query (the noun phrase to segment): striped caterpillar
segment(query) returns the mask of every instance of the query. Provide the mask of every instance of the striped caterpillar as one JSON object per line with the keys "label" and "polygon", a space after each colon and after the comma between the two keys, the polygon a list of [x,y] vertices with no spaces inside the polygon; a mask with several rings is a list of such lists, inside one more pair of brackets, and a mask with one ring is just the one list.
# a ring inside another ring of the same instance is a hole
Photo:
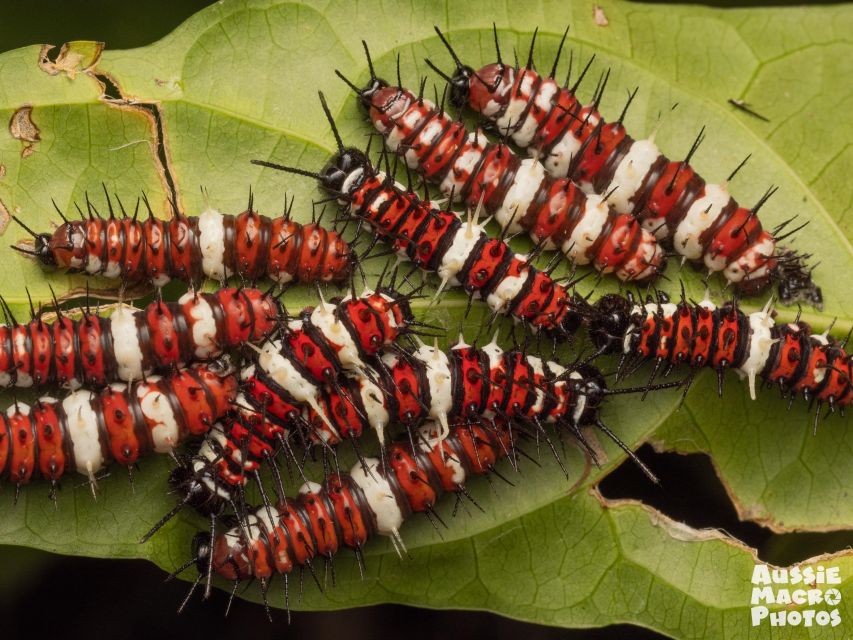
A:
{"label": "striped caterpillar", "polygon": [[101,317],[84,308],[80,319],[74,319],[62,311],[56,302],[57,320],[46,322],[39,311],[29,323],[17,323],[8,306],[3,303],[8,323],[0,326],[0,386],[37,387],[56,384],[74,389],[83,385],[100,386],[119,380],[128,381],[141,379],[156,370],[170,370],[195,361],[214,359],[230,348],[261,341],[275,329],[279,320],[280,307],[275,298],[256,289],[223,288],[215,293],[187,292],[176,302],[155,301],[138,311],[122,304],[109,318]]}
{"label": "striped caterpillar", "polygon": [[689,261],[703,265],[710,273],[719,272],[744,295],[758,295],[777,280],[785,302],[803,299],[818,306],[822,303],[821,291],[813,282],[801,256],[780,251],[776,244],[799,229],[781,234],[790,220],[771,231],[764,229],[756,214],[775,189],[771,189],[751,208],[743,207],[728,193],[727,184],[709,184],[688,164],[704,137],[704,128],[683,161],[672,161],[662,154],[651,138],[636,141],[629,136],[622,122],[636,92],[630,98],[618,120],[607,124],[597,110],[607,83],[607,75],[600,82],[591,105],[583,106],[575,93],[589,68],[588,63],[572,87],[568,78],[562,86],[553,79],[568,30],[563,35],[549,76],[543,76],[533,67],[534,33],[526,65],[522,68],[502,63],[495,27],[496,61],[476,70],[463,64],[437,26],[436,31],[457,67],[452,78],[428,63],[450,83],[450,103],[458,108],[467,106],[490,121],[494,127],[536,158],[541,158],[545,169],[554,176],[572,178],[588,193],[605,194],[617,212],[634,215],[645,229]]}
{"label": "striped caterpillar", "polygon": [[443,109],[399,86],[393,87],[377,78],[370,62],[371,78],[366,89],[359,89],[339,74],[357,93],[363,106],[368,110],[370,121],[383,137],[388,148],[402,156],[409,167],[439,185],[444,194],[473,208],[480,204],[510,235],[525,231],[546,250],[558,249],[575,264],[591,266],[603,274],[614,273],[621,281],[647,281],[659,275],[665,267],[665,255],[653,235],[632,216],[614,211],[606,198],[585,192],[569,179],[550,177],[536,158],[523,160],[503,143],[490,143],[481,131],[468,132],[464,123],[447,115]]}
{"label": "striped caterpillar", "polygon": [[[545,426],[566,429],[595,460],[595,455],[580,428],[594,424],[630,456],[652,480],[654,476],[600,418],[599,409],[606,396],[679,386],[678,382],[634,389],[608,389],[600,371],[587,363],[573,370],[514,350],[504,353],[494,340],[481,349],[460,342],[446,353],[423,344],[412,352],[399,347],[385,352],[382,356],[341,371],[337,379],[322,385],[313,385],[310,395],[304,391],[310,385],[280,361],[286,359],[275,342],[241,373],[242,390],[236,402],[237,410],[205,439],[197,455],[181,460],[170,481],[182,498],[142,539],[147,540],[188,504],[212,520],[229,505],[239,514],[245,486],[253,480],[264,490],[257,472],[261,465],[272,460],[279,445],[291,456],[287,438],[297,430],[307,431],[307,439],[328,449],[346,440],[355,444],[366,431],[375,430],[384,448],[386,430],[400,424],[411,433],[427,419],[439,423],[445,436],[454,420],[503,420],[533,428],[560,460]],[[277,496],[282,499],[283,491],[273,462]]]}
{"label": "striped caterpillar", "polygon": [[379,290],[322,303],[314,308],[308,308],[282,328],[282,335],[256,347],[256,361],[241,372],[241,390],[227,419],[213,427],[195,455],[181,458],[169,482],[184,499],[144,536],[146,541],[187,504],[206,516],[217,516],[227,506],[242,502],[244,486],[253,478],[261,486],[258,471],[262,464],[269,463],[278,482],[277,492],[283,495],[277,468],[273,459],[280,447],[299,466],[288,439],[295,433],[299,435],[308,427],[302,416],[303,407],[314,407],[313,415],[325,423],[326,431],[336,432],[334,426],[322,412],[320,401],[326,387],[337,388],[342,373],[361,375],[371,370],[369,365],[383,350],[394,349],[397,338],[414,333],[415,325],[408,302],[410,297],[380,285]]}
{"label": "striped caterpillar", "polygon": [[440,437],[441,426],[428,422],[418,428],[416,440],[402,439],[389,444],[387,466],[376,459],[368,459],[365,466],[357,463],[349,473],[333,473],[322,484],[307,481],[296,496],[261,506],[247,515],[244,522],[223,533],[198,532],[192,543],[193,558],[176,573],[196,564],[199,574],[181,608],[185,605],[203,578],[207,575],[207,590],[214,572],[237,585],[246,580],[259,579],[265,602],[271,579],[277,575],[283,576],[285,605],[289,612],[288,576],[296,567],[307,568],[317,578],[312,562],[320,558],[329,566],[338,552],[345,547],[352,548],[363,573],[363,546],[374,535],[389,536],[398,552],[402,554],[404,547],[398,530],[411,513],[425,513],[432,521],[436,503],[444,493],[453,493],[469,497],[464,483],[469,476],[486,474],[492,471],[497,461],[514,453],[510,427],[499,420],[455,424],[444,437]]}
{"label": "striped caterpillar", "polygon": [[718,389],[721,396],[725,369],[733,369],[748,380],[751,398],[756,397],[756,380],[761,377],[768,386],[778,386],[783,395],[789,397],[789,405],[800,393],[807,401],[816,403],[814,424],[816,430],[822,406],[826,403],[832,413],[853,404],[853,358],[845,350],[847,339],[840,343],[827,334],[811,334],[809,325],[797,319],[793,323],[775,324],[769,302],[761,311],[745,314],[733,300],[719,307],[707,299],[695,304],[688,302],[683,293],[681,299],[676,305],[660,292],[656,300],[649,297],[644,304],[635,303],[633,296],[605,295],[595,304],[599,314],[589,327],[592,339],[602,352],[622,353],[619,371],[623,374],[648,361],[654,362],[649,384],[663,368],[665,374],[682,364],[694,369],[685,385],[685,394],[698,368],[705,367],[716,369],[718,377]]}
{"label": "striped caterpillar", "polygon": [[168,221],[155,217],[146,197],[142,197],[148,216],[139,221],[139,200],[133,215],[128,215],[118,199],[120,215],[116,215],[111,198],[104,189],[110,214],[104,218],[87,199],[87,216],[80,212],[81,220],[70,220],[56,207],[63,222],[51,233],[35,233],[19,219],[14,218],[35,240],[33,251],[16,246],[12,248],[36,257],[42,264],[131,283],[148,282],[159,288],[174,278],[198,287],[206,277],[221,282],[234,275],[244,282],[253,282],[266,277],[280,284],[294,281],[302,283],[347,282],[356,259],[350,247],[337,233],[313,223],[303,225],[290,219],[291,204],[281,217],[269,218],[254,211],[251,193],[247,210],[235,216],[209,208],[198,216],[185,216],[173,204],[173,215]]}
{"label": "striped caterpillar", "polygon": [[[466,345],[460,336],[460,341],[446,352],[423,344],[415,351],[384,354],[378,367],[359,375],[347,376],[337,390],[328,389],[322,398],[319,415],[313,407],[307,410],[307,418],[315,438],[333,444],[342,438],[354,438],[371,429],[376,431],[382,443],[386,429],[393,425],[401,425],[410,430],[429,419],[437,422],[446,434],[453,420],[501,419],[530,427],[553,448],[546,426],[568,431],[595,460],[595,455],[580,428],[593,425],[617,444],[651,479],[655,477],[601,419],[600,406],[611,395],[642,392],[647,388],[661,389],[679,386],[681,382],[638,388],[609,389],[601,372],[589,363],[570,368],[526,354],[517,348],[504,353],[495,340],[481,348]],[[267,372],[277,382],[275,372]]]}
{"label": "striped caterpillar", "polygon": [[94,494],[97,472],[114,460],[130,469],[140,457],[151,451],[170,453],[189,436],[203,435],[230,409],[236,395],[237,381],[227,360],[189,367],[164,378],[153,376],[127,384],[114,383],[96,392],[85,390],[72,391],[61,400],[46,396],[39,399],[31,406],[15,401],[0,417],[0,477],[16,485],[16,500],[21,487],[39,476],[51,482],[51,497],[55,502],[58,483],[68,470],[73,469],[88,477]]}
{"label": "striped caterpillar", "polygon": [[476,296],[484,299],[495,314],[509,315],[536,330],[543,330],[557,336],[571,335],[582,322],[587,305],[552,278],[550,272],[537,270],[527,258],[515,254],[503,239],[490,239],[482,226],[469,218],[466,222],[453,212],[436,208],[432,203],[423,201],[374,167],[365,153],[344,147],[322,94],[321,102],[333,129],[338,146],[338,153],[320,174],[259,160],[252,161],[258,165],[317,178],[323,189],[332,194],[350,215],[369,224],[377,236],[392,243],[395,251],[425,271],[437,273],[441,279],[441,290],[446,285],[461,285],[471,299]]}

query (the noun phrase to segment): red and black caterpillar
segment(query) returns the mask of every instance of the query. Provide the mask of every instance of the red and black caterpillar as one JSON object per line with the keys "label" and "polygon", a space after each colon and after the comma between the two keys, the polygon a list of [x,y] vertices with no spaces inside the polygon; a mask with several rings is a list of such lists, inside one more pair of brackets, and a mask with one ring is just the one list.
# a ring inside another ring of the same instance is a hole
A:
{"label": "red and black caterpillar", "polygon": [[[399,462],[408,475],[412,469],[398,457],[399,447],[384,445],[384,430],[396,425],[406,427],[412,451],[425,423],[440,445],[452,437],[451,425],[467,422],[485,425],[508,424],[515,428],[533,427],[558,456],[545,429],[546,425],[567,429],[594,459],[595,455],[580,427],[594,424],[633,458],[650,477],[655,478],[601,419],[599,412],[603,400],[612,394],[642,392],[651,388],[608,390],[601,372],[586,363],[573,371],[516,350],[505,353],[493,342],[480,349],[460,343],[446,353],[425,344],[411,353],[399,348],[385,353],[381,358],[344,372],[334,384],[326,384],[312,400],[294,400],[287,368],[262,355],[243,374],[243,392],[237,400],[238,412],[206,438],[197,456],[183,459],[169,481],[183,499],[142,538],[146,540],[187,504],[211,518],[211,529],[227,504],[231,504],[235,514],[242,518],[243,488],[253,476],[263,491],[265,514],[273,511],[257,472],[259,465],[272,460],[277,444],[287,438],[290,426],[306,426],[309,438],[330,447],[346,439],[355,439],[371,428],[378,432],[384,457],[397,472]],[[358,477],[376,479],[378,462],[360,457]],[[276,492],[279,503],[286,501],[279,481]],[[680,385],[672,382],[655,388],[665,388]]]}
{"label": "red and black caterpillar", "polygon": [[416,440],[403,439],[389,444],[387,466],[374,459],[368,459],[365,466],[357,463],[349,473],[331,474],[322,485],[307,481],[296,496],[257,508],[239,526],[218,535],[204,532],[195,535],[192,546],[193,559],[187,566],[195,563],[200,574],[192,590],[207,576],[215,573],[235,583],[258,578],[266,599],[270,579],[281,574],[285,582],[285,606],[288,606],[288,575],[297,567],[306,567],[313,573],[312,561],[321,559],[329,564],[343,547],[354,549],[360,568],[363,564],[362,547],[374,535],[390,536],[399,553],[404,549],[398,529],[412,513],[424,513],[431,518],[437,501],[443,494],[451,492],[467,496],[464,482],[469,476],[489,473],[497,462],[514,452],[510,428],[501,422],[475,422],[456,424],[443,438],[438,425],[427,423],[418,430]]}
{"label": "red and black caterpillar", "polygon": [[150,376],[127,385],[114,383],[97,392],[82,390],[73,391],[61,400],[43,396],[30,406],[16,401],[0,416],[0,478],[21,487],[39,476],[52,483],[51,496],[55,498],[56,485],[67,471],[72,469],[88,476],[94,487],[95,474],[113,460],[129,468],[142,456],[150,452],[169,453],[189,436],[200,436],[231,409],[237,393],[237,382],[230,365],[221,361],[186,368],[167,377]]}
{"label": "red and black caterpillar", "polygon": [[[307,421],[311,424],[313,436],[333,444],[341,438],[357,438],[370,429],[375,430],[382,441],[384,432],[395,424],[411,430],[427,419],[436,421],[447,432],[449,423],[456,420],[502,419],[531,428],[550,443],[546,428],[550,426],[566,430],[591,454],[590,448],[580,430],[582,426],[594,425],[637,461],[629,449],[600,418],[600,406],[609,395],[637,392],[643,389],[608,389],[601,371],[587,363],[572,370],[552,361],[545,361],[516,349],[505,352],[493,341],[481,348],[469,346],[460,339],[459,343],[445,352],[424,344],[414,351],[384,354],[380,365],[365,374],[346,376],[337,389],[328,389],[321,398],[319,416],[314,407],[308,410]],[[661,385],[656,388],[678,386],[679,382]]]}
{"label": "red and black caterpillar", "polygon": [[82,310],[78,320],[56,308],[57,318],[52,322],[45,321],[40,311],[29,323],[18,323],[5,306],[8,324],[0,325],[0,387],[23,387],[57,385],[75,388],[83,385],[100,386],[118,380],[129,381],[141,379],[156,370],[167,371],[193,362],[214,359],[230,348],[263,341],[278,325],[281,307],[275,298],[256,289],[244,288],[225,288],[213,293],[187,292],[176,302],[155,301],[140,311],[122,304],[110,317],[101,317],[87,309]]}
{"label": "red and black caterpillar", "polygon": [[[212,428],[195,455],[181,458],[169,481],[183,498],[182,502],[148,533],[145,539],[151,536],[182,507],[188,504],[204,515],[218,515],[227,505],[242,502],[243,489],[250,479],[260,480],[257,474],[262,464],[269,463],[277,476],[274,456],[282,449],[298,464],[289,442],[290,435],[301,435],[309,427],[302,416],[305,406],[322,412],[320,402],[326,387],[337,388],[341,374],[364,375],[371,371],[370,365],[383,350],[393,349],[398,338],[413,333],[414,320],[406,296],[381,286],[378,291],[323,302],[315,308],[308,308],[281,328],[280,336],[272,337],[259,348],[255,361],[241,372],[241,390],[228,417]],[[326,418],[324,431],[336,433],[333,424]],[[277,492],[284,494],[279,484]]]}
{"label": "red and black caterpillar", "polygon": [[390,242],[399,255],[409,259],[425,271],[438,273],[443,284],[460,285],[470,296],[483,298],[495,314],[509,315],[533,328],[564,336],[573,333],[581,323],[586,306],[584,302],[551,277],[550,273],[538,270],[524,257],[515,254],[503,239],[489,238],[483,227],[471,219],[465,221],[451,211],[437,209],[374,168],[367,155],[358,150],[344,148],[321,93],[321,100],[339,144],[338,153],[320,175],[264,161],[252,161],[259,165],[316,177],[324,189],[335,196],[349,214],[368,223],[377,236]]}
{"label": "red and black caterpillar", "polygon": [[632,371],[643,362],[654,361],[650,384],[662,368],[665,374],[681,364],[693,368],[709,367],[717,371],[721,395],[725,369],[733,369],[748,379],[751,397],[755,399],[756,379],[761,377],[768,386],[778,386],[783,395],[789,397],[789,405],[798,394],[816,404],[815,423],[816,428],[822,406],[826,403],[832,412],[839,408],[842,413],[853,401],[853,357],[845,351],[846,341],[840,343],[827,334],[812,335],[809,324],[799,321],[779,325],[775,323],[768,304],[763,310],[749,314],[742,312],[734,301],[718,307],[708,300],[690,304],[684,297],[675,305],[660,293],[657,300],[648,297],[645,304],[636,303],[631,296],[610,295],[603,296],[596,304],[598,314],[589,327],[592,339],[602,352],[622,353],[619,371],[623,373]]}
{"label": "red and black caterpillar", "polygon": [[457,68],[452,77],[444,76],[450,84],[450,103],[460,109],[466,105],[492,122],[495,128],[538,159],[553,176],[573,178],[586,192],[605,194],[616,211],[636,217],[646,231],[672,246],[677,254],[714,272],[722,272],[724,278],[748,296],[758,294],[776,281],[792,280],[789,267],[779,263],[793,260],[797,267],[796,288],[790,283],[779,290],[794,300],[801,297],[818,306],[822,301],[820,290],[812,282],[800,256],[792,257],[776,247],[784,224],[772,232],[763,228],[756,213],[774,190],[769,190],[753,208],[742,207],[728,192],[726,184],[708,184],[688,163],[704,137],[701,132],[684,161],[672,161],[661,153],[652,138],[636,141],[629,136],[622,122],[626,111],[614,122],[606,123],[597,110],[608,78],[601,80],[592,103],[584,107],[575,94],[589,64],[571,88],[568,77],[562,86],[553,79],[566,34],[560,44],[553,67],[546,78],[533,67],[534,34],[527,63],[523,68],[502,63],[496,29],[495,40],[498,61],[476,70],[462,63],[436,26],[436,31],[453,58]]}
{"label": "red and black caterpillar", "polygon": [[133,215],[128,215],[122,205],[118,216],[107,193],[109,216],[101,216],[87,200],[88,216],[81,215],[81,220],[68,220],[57,207],[64,222],[51,233],[35,233],[16,217],[20,225],[34,236],[35,246],[33,252],[16,246],[20,251],[34,255],[44,264],[87,274],[120,279],[126,283],[150,282],[159,288],[174,278],[198,287],[206,277],[221,282],[234,275],[246,283],[268,278],[280,284],[289,283],[346,282],[351,275],[355,257],[347,243],[337,233],[313,223],[301,224],[291,219],[289,209],[281,217],[271,218],[254,212],[250,195],[248,209],[238,215],[224,214],[209,208],[198,216],[186,216],[174,207],[172,217],[167,220],[155,217],[146,198],[147,218],[138,220],[139,202]]}
{"label": "red and black caterpillar", "polygon": [[[307,431],[308,440],[333,447],[345,440],[356,442],[364,433],[374,429],[383,443],[386,431],[399,424],[411,432],[427,420],[437,421],[445,435],[454,420],[504,420],[531,428],[550,445],[548,426],[566,429],[592,456],[592,449],[579,429],[593,424],[636,460],[632,453],[602,421],[598,412],[604,399],[610,395],[643,391],[647,388],[609,390],[600,371],[587,363],[574,371],[515,350],[504,353],[494,341],[480,349],[460,343],[446,352],[424,345],[411,352],[400,349],[386,352],[381,358],[343,372],[333,384],[313,386],[310,394],[304,392],[305,381],[300,382],[275,354],[278,347],[256,358],[255,363],[243,371],[242,391],[236,403],[239,410],[210,433],[195,456],[181,460],[170,481],[184,499],[149,532],[145,540],[187,504],[209,517],[221,514],[225,506],[239,504],[245,485],[254,478],[260,465],[272,459],[278,446],[288,449],[286,438],[297,428]],[[661,385],[657,388],[677,386],[679,382]]]}
{"label": "red and black caterpillar", "polygon": [[357,91],[373,125],[384,137],[387,147],[402,156],[409,166],[430,181],[438,182],[444,194],[461,201],[469,208],[481,206],[511,235],[525,230],[542,248],[559,250],[575,264],[589,265],[604,274],[613,273],[622,281],[644,281],[656,277],[665,268],[665,255],[654,236],[631,215],[614,211],[603,196],[586,193],[569,179],[549,176],[537,159],[522,160],[504,143],[490,143],[482,131],[468,132],[464,123],[447,115],[443,109],[399,86],[393,88],[372,73],[368,87]]}

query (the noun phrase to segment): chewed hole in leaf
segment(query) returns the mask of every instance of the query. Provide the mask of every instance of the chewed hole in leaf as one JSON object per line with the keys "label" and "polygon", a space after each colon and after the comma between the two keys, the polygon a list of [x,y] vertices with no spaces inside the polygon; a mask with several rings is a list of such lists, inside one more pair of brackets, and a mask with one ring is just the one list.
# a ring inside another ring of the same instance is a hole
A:
{"label": "chewed hole in leaf", "polygon": [[658,452],[648,444],[637,450],[637,455],[661,480],[660,485],[653,485],[633,463],[626,461],[599,483],[598,487],[602,497],[608,501],[633,500],[653,508],[669,518],[697,530],[715,529],[755,550],[759,559],[777,566],[793,565],[822,554],[829,554],[853,547],[853,530],[777,532],[757,522],[740,518],[730,496],[716,472],[709,456],[702,454],[685,455],[671,452]]}

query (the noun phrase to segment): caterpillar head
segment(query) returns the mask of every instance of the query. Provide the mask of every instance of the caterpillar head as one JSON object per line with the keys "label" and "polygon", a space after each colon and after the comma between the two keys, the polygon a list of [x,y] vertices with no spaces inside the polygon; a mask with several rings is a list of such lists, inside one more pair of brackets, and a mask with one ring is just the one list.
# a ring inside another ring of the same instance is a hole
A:
{"label": "caterpillar head", "polygon": [[[450,86],[450,103],[457,108],[461,108],[469,102],[475,110],[482,112],[485,105],[491,98],[479,94],[493,94],[501,83],[500,79],[507,67],[500,62],[488,65],[477,72],[471,67],[463,63],[459,56],[440,29],[436,26],[435,31],[456,65],[455,71],[451,77],[433,64],[430,60],[426,60],[427,64],[448,82]],[[497,32],[495,32],[495,41],[497,46]],[[498,79],[494,79],[496,70]]]}
{"label": "caterpillar head", "polygon": [[582,411],[579,416],[574,416],[576,424],[581,425],[595,423],[598,417],[598,411],[607,393],[607,387],[604,377],[599,369],[591,365],[582,365],[575,371],[582,377],[569,379],[575,396],[585,398],[585,403]]}
{"label": "caterpillar head", "polygon": [[206,517],[217,516],[223,512],[226,502],[219,493],[210,491],[203,480],[211,469],[207,468],[200,475],[194,468],[192,457],[186,455],[178,456],[178,465],[170,472],[167,482],[172,491],[181,498],[182,503],[193,508],[198,513]]}
{"label": "caterpillar head", "polygon": [[[18,217],[14,215],[10,217],[25,231],[33,238],[33,250],[13,243],[12,248],[19,252],[36,258],[43,264],[47,266],[54,266],[58,264],[54,250],[57,249],[72,257],[77,244],[74,240],[74,226],[67,224],[60,225],[53,234],[43,233],[37,233]],[[85,237],[79,239],[84,242]]]}
{"label": "caterpillar head", "polygon": [[223,354],[218,357],[209,361],[202,366],[198,367],[199,369],[203,369],[208,371],[219,378],[226,378],[236,373],[237,368],[231,358],[228,354]]}
{"label": "caterpillar head", "polygon": [[34,236],[34,248],[33,252],[35,256],[43,265],[53,267],[58,265],[52,246],[53,237],[49,234],[45,233],[41,233]]}
{"label": "caterpillar head", "polygon": [[621,348],[623,339],[631,321],[633,302],[630,298],[621,296],[617,294],[608,294],[603,296],[595,303],[592,317],[589,323],[589,334],[594,345],[600,350],[607,353],[618,352]]}
{"label": "caterpillar head", "polygon": [[210,480],[211,467],[207,466],[201,471],[197,470],[192,455],[181,455],[176,457],[177,465],[168,476],[168,483],[173,492],[180,496],[180,501],[168,512],[142,537],[141,542],[145,543],[184,508],[190,506],[202,515],[209,518],[216,517],[222,513],[226,504],[226,500],[220,493],[221,489],[210,490],[207,484]]}
{"label": "caterpillar head", "polygon": [[449,82],[450,90],[449,100],[451,105],[459,110],[467,105],[471,91],[471,79],[476,74],[472,67],[466,65],[462,65],[457,67]]}
{"label": "caterpillar head", "polygon": [[372,172],[372,166],[364,152],[354,148],[343,148],[333,157],[320,174],[320,181],[323,188],[331,192],[345,196],[351,193],[361,185],[366,177]]}
{"label": "caterpillar head", "polygon": [[220,576],[230,580],[242,580],[251,576],[250,565],[244,561],[248,557],[240,553],[246,550],[246,543],[239,532],[244,531],[245,523],[241,523],[240,518],[234,515],[226,515],[220,519],[225,529],[225,533],[217,534],[214,539],[209,531],[200,531],[194,535],[191,545],[191,551],[195,566],[201,576],[205,575],[211,569]]}
{"label": "caterpillar head", "polygon": [[196,560],[196,567],[200,575],[206,575],[210,561],[210,556],[212,552],[211,536],[209,532],[201,531],[194,535],[191,543],[192,555]]}

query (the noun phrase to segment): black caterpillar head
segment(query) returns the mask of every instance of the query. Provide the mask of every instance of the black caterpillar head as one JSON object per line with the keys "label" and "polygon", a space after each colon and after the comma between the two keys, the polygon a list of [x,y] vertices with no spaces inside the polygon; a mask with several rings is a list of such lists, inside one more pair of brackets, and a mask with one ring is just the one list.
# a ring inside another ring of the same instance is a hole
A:
{"label": "black caterpillar head", "polygon": [[192,555],[196,560],[196,567],[200,575],[206,574],[210,561],[210,556],[212,553],[212,542],[210,533],[202,531],[195,534],[192,540]]}
{"label": "black caterpillar head", "polygon": [[34,236],[34,248],[33,252],[36,257],[43,265],[53,267],[57,266],[57,262],[51,246],[52,242],[52,235],[45,233],[41,233]]}
{"label": "black caterpillar head", "polygon": [[607,393],[607,386],[604,377],[599,369],[591,365],[586,364],[579,367],[575,370],[581,377],[568,379],[572,389],[579,399],[582,395],[585,399],[585,404],[581,413],[575,418],[578,425],[597,423],[598,411]]}
{"label": "black caterpillar head", "polygon": [[372,170],[371,162],[362,151],[354,148],[344,148],[334,156],[321,172],[320,181],[323,187],[331,192],[346,195],[362,184],[364,180]]}
{"label": "black caterpillar head", "polygon": [[204,472],[200,475],[194,470],[192,457],[184,455],[178,457],[178,464],[170,473],[167,481],[173,492],[178,495],[185,504],[204,516],[208,517],[212,515],[217,516],[222,513],[226,505],[226,501],[216,492],[209,489],[203,479],[209,475],[209,468],[206,467]]}
{"label": "black caterpillar head", "polygon": [[450,88],[449,100],[451,105],[456,108],[460,109],[467,105],[471,88],[471,79],[474,75],[475,71],[472,67],[466,65],[462,65],[457,67],[449,82]]}
{"label": "black caterpillar head", "polygon": [[628,298],[615,294],[608,294],[603,296],[595,303],[592,318],[589,323],[589,335],[596,348],[607,353],[614,353],[620,351],[625,334],[631,322],[631,314],[634,303]]}

